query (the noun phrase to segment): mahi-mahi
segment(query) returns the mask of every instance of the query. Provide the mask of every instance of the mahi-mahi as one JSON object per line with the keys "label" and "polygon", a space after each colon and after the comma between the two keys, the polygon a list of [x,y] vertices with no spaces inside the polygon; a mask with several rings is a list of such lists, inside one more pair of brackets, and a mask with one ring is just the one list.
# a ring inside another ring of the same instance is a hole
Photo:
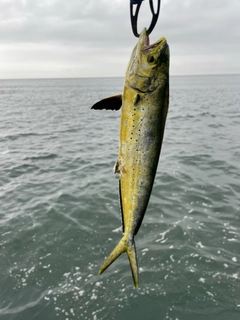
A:
{"label": "mahi-mahi", "polygon": [[93,105],[92,109],[103,109],[116,110],[121,109],[119,152],[118,159],[114,168],[114,172],[119,174],[119,188],[123,229],[123,237],[115,248],[106,259],[100,269],[99,274],[103,273],[122,253],[126,252],[128,256],[131,268],[134,284],[137,289],[138,285],[138,268],[134,237],[137,233],[141,225],[148,204],[152,189],[156,172],[163,139],[165,124],[168,110],[169,98],[169,48],[166,39],[163,37],[152,45],[149,44],[149,39],[145,28],[141,33],[138,42],[133,50],[126,73],[124,86],[122,94],[109,97],[100,101]]}

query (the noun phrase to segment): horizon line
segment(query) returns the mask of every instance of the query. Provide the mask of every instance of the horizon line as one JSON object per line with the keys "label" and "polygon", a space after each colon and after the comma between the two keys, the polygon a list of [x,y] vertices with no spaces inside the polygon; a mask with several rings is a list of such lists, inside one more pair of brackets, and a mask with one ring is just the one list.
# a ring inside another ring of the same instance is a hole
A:
{"label": "horizon line", "polygon": [[[119,78],[126,78],[123,76],[88,76],[83,77],[43,77],[35,78],[37,77],[21,78],[0,78],[0,81],[5,80],[56,80],[75,79],[96,79]],[[170,77],[192,77],[211,76],[233,76],[240,75],[240,73],[221,73],[217,74],[194,74],[176,75],[170,75]]]}

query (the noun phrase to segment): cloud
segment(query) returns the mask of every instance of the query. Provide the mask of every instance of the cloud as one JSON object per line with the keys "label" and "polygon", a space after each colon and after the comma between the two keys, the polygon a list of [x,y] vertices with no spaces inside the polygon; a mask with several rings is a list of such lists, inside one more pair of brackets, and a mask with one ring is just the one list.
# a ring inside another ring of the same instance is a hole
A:
{"label": "cloud", "polygon": [[0,3],[0,17],[1,21],[0,36],[0,41],[7,43],[22,43],[29,42],[33,43],[40,42],[70,43],[75,44],[81,43],[90,45],[94,43],[98,43],[98,47],[103,42],[110,39],[114,39],[116,35],[114,31],[118,33],[124,23],[122,21],[127,20],[129,25],[129,19],[120,19],[119,12],[123,18],[123,10],[118,11],[118,7],[123,8],[123,4],[113,6],[113,2],[104,0],[98,1],[93,0],[83,1],[73,1],[69,2],[61,0],[47,0],[39,2],[30,0],[23,1],[17,0],[11,0]]}
{"label": "cloud", "polygon": [[[137,40],[132,34],[129,15],[129,0],[73,0],[69,1],[59,0],[43,0],[39,1],[25,0],[1,0],[0,5],[0,77],[45,77],[60,76],[64,77],[79,76],[123,76],[133,47]],[[240,0],[225,0],[162,0],[160,18],[150,38],[154,41],[163,36],[167,37],[171,52],[171,74],[224,73],[240,73],[239,57],[240,47],[239,39],[240,31]],[[142,5],[139,20],[139,31],[144,27],[149,25],[151,19],[148,0],[145,0]]]}

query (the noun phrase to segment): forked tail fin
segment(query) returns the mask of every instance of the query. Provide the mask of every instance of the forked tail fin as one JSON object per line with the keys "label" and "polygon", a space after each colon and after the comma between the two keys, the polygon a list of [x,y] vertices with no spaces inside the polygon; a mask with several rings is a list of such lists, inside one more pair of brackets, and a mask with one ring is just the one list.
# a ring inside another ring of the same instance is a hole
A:
{"label": "forked tail fin", "polygon": [[134,240],[132,237],[130,238],[124,235],[123,237],[114,249],[106,259],[101,267],[99,271],[99,274],[101,274],[119,257],[122,253],[127,252],[128,257],[130,264],[131,269],[134,283],[135,287],[138,288],[138,268],[136,252]]}

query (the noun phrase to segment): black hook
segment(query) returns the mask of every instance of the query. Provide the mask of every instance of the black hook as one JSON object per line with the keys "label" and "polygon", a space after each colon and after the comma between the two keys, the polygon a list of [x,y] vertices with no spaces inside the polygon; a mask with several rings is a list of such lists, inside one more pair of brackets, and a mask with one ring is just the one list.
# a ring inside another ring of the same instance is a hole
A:
{"label": "black hook", "polygon": [[[142,1],[140,0],[141,2],[137,1],[131,1],[130,4],[130,15],[132,28],[133,32],[136,37],[139,37],[139,34],[137,30],[137,21],[139,12],[141,5]],[[147,35],[150,35],[154,28],[158,19],[159,14],[160,12],[160,8],[161,0],[158,0],[157,10],[155,14],[153,0],[149,0],[149,3],[152,14],[152,20],[150,25],[148,29],[147,30]],[[137,4],[135,14],[133,14],[133,7],[134,3]]]}

